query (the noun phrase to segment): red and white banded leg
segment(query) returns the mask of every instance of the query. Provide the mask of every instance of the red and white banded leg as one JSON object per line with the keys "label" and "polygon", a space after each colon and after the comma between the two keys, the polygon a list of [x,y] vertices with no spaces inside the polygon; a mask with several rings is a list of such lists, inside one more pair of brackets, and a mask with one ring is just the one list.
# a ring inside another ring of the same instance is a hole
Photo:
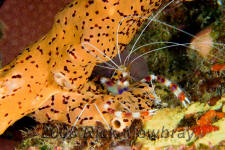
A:
{"label": "red and white banded leg", "polygon": [[186,108],[187,107],[186,102],[190,104],[190,103],[189,99],[185,96],[184,92],[182,91],[180,87],[179,87],[174,83],[173,83],[169,80],[163,77],[154,75],[150,75],[141,80],[141,82],[146,83],[148,83],[154,80],[155,80],[161,84],[162,84],[168,87],[174,94],[183,104]]}
{"label": "red and white banded leg", "polygon": [[135,119],[141,119],[143,117],[147,117],[157,114],[154,112],[158,110],[159,109],[155,109],[146,111],[134,112],[132,112],[128,110],[129,112],[116,111],[116,110],[111,107],[111,103],[109,100],[103,107],[105,111],[105,112],[110,113],[115,116],[112,120],[111,123],[113,129],[119,131],[117,132],[122,132],[123,130],[131,125],[131,121]]}
{"label": "red and white banded leg", "polygon": [[110,107],[111,103],[109,100],[103,107],[106,112],[114,114],[115,116],[121,118],[125,118],[129,117],[130,118],[137,119],[141,117],[145,117],[155,115],[155,113],[153,113],[159,109],[155,109],[146,111],[134,112],[132,112],[128,110],[130,112],[115,111],[116,110]]}

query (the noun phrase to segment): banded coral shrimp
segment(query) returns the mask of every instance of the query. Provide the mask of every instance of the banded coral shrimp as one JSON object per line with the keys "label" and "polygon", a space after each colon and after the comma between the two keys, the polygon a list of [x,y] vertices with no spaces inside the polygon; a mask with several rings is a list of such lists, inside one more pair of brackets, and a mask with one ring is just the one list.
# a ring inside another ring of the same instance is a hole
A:
{"label": "banded coral shrimp", "polygon": [[[180,46],[175,47],[163,50],[156,53],[151,53],[149,56],[148,63],[152,72],[166,76],[171,79],[182,85],[189,95],[191,100],[196,101],[207,102],[213,97],[218,97],[218,93],[216,93],[216,88],[223,84],[224,71],[215,72],[210,69],[216,64],[224,64],[224,47],[223,32],[219,32],[224,29],[223,18],[224,7],[219,7],[211,1],[208,3],[198,2],[184,3],[178,7],[174,6],[165,11],[163,16],[158,20],[150,27],[156,29],[153,31],[149,31],[141,45],[145,44],[147,42],[156,42],[148,37],[151,37],[156,40],[163,41],[167,41],[179,43],[187,43],[188,48]],[[150,45],[149,49],[154,49],[161,46]],[[209,50],[207,56],[204,56],[200,53],[208,50]],[[162,32],[162,39],[156,36]],[[182,15],[186,15],[183,19],[179,19]],[[199,45],[194,47],[193,47],[195,42]],[[197,50],[190,49],[190,47],[197,48]],[[208,94],[203,91],[207,88]],[[177,12],[177,15],[169,15],[174,13]],[[209,17],[210,21],[204,21]],[[142,48],[143,52],[148,48]],[[184,30],[189,32],[183,33]],[[179,28],[175,30],[175,26]],[[209,86],[209,84],[213,84],[213,86]],[[201,5],[204,3],[204,7]],[[191,4],[194,4],[194,8]],[[200,22],[200,18],[203,20]],[[194,20],[191,22],[188,20]],[[162,46],[166,46],[164,43]]]}
{"label": "banded coral shrimp", "polygon": [[[52,29],[46,35],[23,50],[21,54],[12,62],[1,69],[2,91],[1,89],[2,98],[0,101],[0,108],[1,121],[0,126],[1,134],[11,125],[16,121],[34,111],[40,109],[45,109],[40,106],[47,101],[51,101],[50,96],[60,91],[62,92],[75,91],[79,93],[85,83],[88,82],[88,78],[91,74],[97,60],[85,52],[82,47],[81,42],[86,41],[92,41],[113,58],[116,54],[114,48],[116,47],[114,42],[116,35],[116,26],[125,14],[131,15],[133,13],[146,16],[150,16],[153,9],[157,9],[161,5],[162,1],[158,0],[151,1],[149,0],[141,1],[131,0],[129,4],[133,9],[125,9],[127,6],[125,1],[113,1],[113,6],[107,1],[74,0],[69,4],[56,15]],[[125,45],[129,43],[135,32],[129,32],[131,35],[120,41]],[[86,100],[79,100],[78,106],[81,105],[86,104]],[[55,114],[64,111],[60,109],[56,111],[52,110]],[[137,31],[139,26],[135,25],[131,28]],[[19,90],[11,83],[22,83],[17,86]],[[83,95],[87,93],[89,89],[83,90]],[[12,102],[11,109],[6,108]],[[67,114],[67,121],[70,122],[70,118]],[[142,24],[143,20],[138,20],[138,23]],[[62,105],[67,105],[65,101]],[[37,92],[42,90],[44,93]],[[28,77],[22,76],[21,74],[28,76]],[[49,87],[44,89],[43,86]],[[44,116],[48,118],[48,114]],[[31,90],[32,87],[36,90]]]}
{"label": "banded coral shrimp", "polygon": [[[81,97],[77,98],[78,99],[77,102],[81,104],[82,101],[86,101],[80,106],[76,106],[76,105],[80,105],[76,103],[71,104],[71,106],[67,103],[71,101],[73,102],[73,100],[71,100],[72,96],[69,98],[68,94],[72,95],[72,93],[64,93],[66,94],[62,96],[67,105],[64,106],[66,106],[65,111],[61,111],[65,108],[60,108],[52,109],[55,107],[56,103],[57,102],[54,102],[53,106],[51,105],[51,101],[47,102],[50,104],[46,104],[37,111],[36,114],[42,110],[43,107],[43,112],[54,110],[60,110],[60,113],[56,114],[55,112],[54,116],[50,117],[49,115],[50,113],[47,114],[47,113],[44,115],[45,117],[40,117],[43,115],[36,115],[35,119],[44,121],[45,122],[46,120],[53,119],[54,121],[55,116],[58,116],[62,115],[61,112],[65,112],[62,114],[66,116],[62,117],[65,118],[66,122],[72,124],[72,122],[75,122],[75,124],[77,123],[76,118],[80,119],[80,117],[77,117],[78,116],[80,116],[78,112],[80,111],[80,108],[82,108],[84,109],[88,101],[93,103],[92,101],[98,97],[98,99],[100,98],[104,100],[105,101],[111,97],[107,95],[101,95],[104,96],[104,99],[100,97],[102,96],[96,95],[99,93],[99,89],[96,90],[96,89],[93,84],[91,85],[95,88],[90,87],[89,89],[88,84],[86,84],[87,86],[87,88],[83,88],[87,91],[84,91],[84,93],[85,93],[83,98],[84,100],[80,99],[82,97],[81,95],[83,92],[79,93],[74,93],[75,96],[76,94],[78,95],[73,97],[77,97],[79,96]],[[95,118],[100,118],[102,121],[102,114],[98,112],[99,108],[94,106],[96,105],[92,105],[96,113],[101,115]],[[85,125],[88,125],[88,121],[92,123],[93,127],[95,123],[94,119],[95,120],[97,120],[91,116],[90,117],[91,119],[87,121],[85,121]],[[53,101],[57,101],[59,99],[53,97],[52,100]],[[79,113],[84,113],[87,111],[83,111],[83,110]],[[89,90],[91,92],[89,97],[88,93]],[[106,126],[108,124],[104,122],[103,122]],[[79,109],[74,110],[77,108],[79,107]],[[59,98],[60,99],[61,99],[60,95]],[[49,107],[45,107],[45,105],[47,106]],[[73,117],[75,115],[76,117]],[[69,113],[68,111],[69,108]],[[84,115],[86,114],[81,114]],[[86,98],[84,97],[86,96]],[[84,99],[88,99],[86,100]],[[71,107],[67,107],[69,106]],[[102,110],[101,108],[100,110]],[[90,112],[89,110],[88,112]],[[59,118],[61,117],[57,117]],[[105,120],[104,118],[103,120]],[[75,102],[75,99],[74,101]],[[73,111],[75,112],[72,112]],[[47,119],[46,117],[47,116]]]}
{"label": "banded coral shrimp", "polygon": [[[118,26],[117,39],[117,47],[119,59],[121,65],[118,65],[111,59],[97,48],[93,45],[87,42],[83,42],[82,44],[86,51],[91,54],[95,57],[101,59],[96,54],[96,56],[92,54],[91,50],[90,50],[85,46],[87,45],[92,48],[93,48],[98,51],[102,55],[111,61],[111,63],[116,66],[115,67],[108,63],[105,63],[109,66],[107,67],[102,66],[103,68],[114,69],[115,71],[113,75],[110,79],[103,77],[100,79],[101,85],[102,83],[111,95],[120,95],[124,92],[128,91],[130,87],[130,85],[129,81],[131,81],[131,77],[128,68],[130,67],[126,67],[126,61],[134,51],[135,51],[141,48],[134,49],[136,43],[139,39],[149,24],[150,24],[160,11],[148,22],[148,23],[142,31],[134,45],[133,45],[132,49],[130,53],[125,60],[123,65],[121,64],[122,62],[120,55],[118,44],[118,39],[119,30],[120,26],[124,20],[124,19],[129,18],[135,18],[135,17],[139,18],[142,16],[130,16],[124,17],[121,21]],[[155,114],[154,112],[158,110],[156,109],[150,110],[139,112],[135,112],[129,111],[130,106],[126,107],[126,101],[123,102],[122,106],[130,112],[128,113],[124,113],[121,111],[116,111],[115,109],[111,108],[112,102],[113,101],[107,101],[107,103],[103,104],[104,106],[105,111],[112,112],[116,115],[116,117],[115,122],[113,119],[114,124],[114,128],[121,128],[124,129],[124,127],[120,121],[118,121],[118,118],[125,118],[129,116],[131,116],[134,118],[140,118],[146,116],[150,116]],[[169,87],[170,89],[177,97],[183,104],[186,108],[187,107],[186,102],[190,103],[190,102],[187,97],[184,96],[184,92],[175,84],[173,83],[169,80],[160,76],[150,75],[140,81],[144,83],[151,82],[152,84],[152,80],[156,80],[161,83]],[[159,103],[158,98],[153,89],[153,93],[156,99],[155,102],[157,104]],[[131,64],[137,59],[146,54],[148,53],[146,53],[140,56],[139,56],[132,61],[131,60]],[[176,43],[172,43],[176,45],[169,46],[167,47],[172,47],[174,46],[181,45],[183,44]],[[168,5],[174,1],[169,2],[164,8]],[[142,104],[139,104],[139,107],[142,107]],[[139,110],[145,109],[144,107]],[[156,49],[156,50],[160,50],[161,48],[160,49]],[[150,18],[146,18],[144,19],[148,19]],[[141,101],[139,98],[139,102]],[[122,131],[121,129],[119,130]]]}
{"label": "banded coral shrimp", "polygon": [[[115,86],[113,87],[109,87],[111,86],[105,87],[108,88],[108,93],[113,93],[117,96],[118,100],[117,104],[122,105],[119,103],[123,103],[123,101],[119,99],[124,99],[125,102],[129,101],[126,99],[128,98],[120,97],[124,95],[124,91],[123,90],[127,90],[126,87],[128,82],[125,82],[126,85],[123,87],[122,88],[120,86],[121,82],[120,82],[117,84],[111,84]],[[108,105],[104,105],[103,102],[103,101],[107,102],[110,98],[114,97],[109,95],[104,97],[104,100],[103,100],[96,105],[100,108],[97,109],[99,110],[105,110],[106,107],[108,110]],[[69,124],[73,124],[75,121],[75,125],[78,125],[78,120],[74,118],[78,118],[73,114],[78,114],[74,112],[70,112],[72,113],[69,113],[70,118],[73,118]],[[187,46],[187,44],[171,43],[174,45],[169,45],[169,47],[175,47],[178,45],[182,45]],[[60,99],[64,99],[70,95],[72,95],[69,93],[64,96],[62,96],[58,98],[57,98],[60,102]],[[91,43],[86,43],[86,45],[83,42],[84,46],[85,46],[89,45],[90,46],[96,50],[98,49],[93,45],[89,44]],[[84,114],[77,113],[79,114],[83,116],[91,117],[90,114],[89,115],[85,113],[87,111],[82,111],[83,113]],[[91,111],[98,113],[96,114],[99,114],[99,111],[98,112],[95,105],[93,105],[93,109],[95,109]],[[67,123],[68,123],[67,118],[67,113],[65,113],[65,119],[61,119],[66,121],[63,121]],[[149,103],[150,102],[148,96],[147,98],[145,97],[146,100],[144,100],[147,104],[147,102]],[[127,106],[126,108],[131,108],[133,103],[129,102],[129,107]],[[143,94],[143,89],[141,90],[137,90],[138,92]],[[139,110],[139,108],[133,108],[134,110],[131,112],[136,112],[135,109],[137,110]],[[111,121],[103,121],[102,123],[106,124]],[[121,90],[117,88],[120,88],[122,89],[122,94],[120,93],[119,95],[119,90]],[[72,101],[70,96],[70,98],[66,99],[66,101]],[[138,116],[141,114],[137,113],[137,114],[135,113],[133,114]],[[38,120],[43,118],[37,117],[35,118]],[[101,114],[99,117],[101,119],[103,118]],[[155,42],[158,43],[167,43],[165,42]],[[126,113],[127,111],[127,109],[123,108]],[[145,113],[142,114],[152,114],[147,112]],[[71,104],[68,105],[74,106],[72,105],[76,105],[71,103]],[[102,55],[104,54],[100,53],[100,56],[104,56]],[[147,87],[147,91],[149,91],[149,87]],[[67,108],[65,108],[65,112],[67,112]],[[84,122],[86,122],[85,125],[88,125],[87,121]],[[118,116],[119,115],[122,113],[118,112]],[[103,114],[104,118],[108,118],[104,115]],[[51,118],[54,120],[54,117],[49,117]],[[131,87],[129,90],[133,90]],[[146,106],[147,109],[150,106]],[[112,70],[112,65],[108,67],[111,67]],[[59,108],[58,109],[53,109],[55,110],[59,110]],[[105,94],[105,92],[101,92],[104,94]],[[56,118],[55,118],[56,121],[58,119]],[[111,120],[109,119],[104,119],[107,120]],[[117,74],[117,78],[118,80],[118,76]],[[93,56],[96,57],[96,55]],[[70,108],[72,109],[74,107]],[[64,109],[62,108],[60,108],[60,109]],[[44,116],[43,115],[39,115],[42,116]],[[171,42],[166,42],[169,43]],[[162,49],[164,48],[159,48]],[[73,96],[76,97],[78,96]],[[114,106],[117,107],[119,106]],[[49,109],[50,110],[51,106]],[[87,107],[82,107],[85,108]],[[90,110],[88,111],[89,112],[90,112]],[[129,112],[128,115],[129,117]],[[138,17],[137,15],[136,17]],[[98,51],[100,52],[102,51]],[[105,57],[107,57],[106,55]],[[120,72],[119,74],[121,74]],[[110,79],[109,81],[111,81]],[[119,81],[121,81],[120,79]],[[125,79],[124,81],[126,81]],[[115,97],[114,99],[116,99]],[[38,113],[40,114],[40,112]],[[45,114],[44,112],[43,114]],[[38,116],[37,114],[36,116]],[[93,125],[92,123],[91,125]],[[121,129],[120,127],[119,129]],[[88,49],[87,50],[88,52]],[[154,93],[154,90],[153,91]],[[126,91],[125,92],[126,94]],[[56,97],[55,98],[56,100]],[[138,107],[138,104],[137,105]],[[75,117],[72,117],[73,116]],[[118,122],[117,123],[118,125]]]}
{"label": "banded coral shrimp", "polygon": [[[85,114],[84,114],[86,110],[85,108],[83,112],[83,114],[79,115],[79,116],[83,115],[81,116],[89,116]],[[100,111],[101,110],[105,108],[102,108],[102,106],[99,106]],[[115,93],[119,94],[118,93],[118,91],[117,89]],[[123,95],[126,91],[125,91],[121,94]],[[118,85],[115,86],[118,87]],[[110,92],[110,90],[107,91]],[[93,105],[94,107],[96,106],[94,105]],[[116,125],[118,123],[117,121]],[[99,104],[101,105],[101,103]],[[78,125],[77,123],[76,125]],[[178,45],[178,44],[177,43],[177,45]],[[136,90],[137,90],[137,89],[136,88]],[[111,89],[111,91],[112,91],[112,90]],[[148,100],[149,102],[149,99]],[[103,102],[103,101],[102,100],[102,102]],[[98,105],[98,104],[97,103],[97,105]],[[106,105],[106,107],[107,107],[107,106]],[[87,107],[86,106],[86,108],[87,108]],[[98,113],[98,112],[97,111],[97,113]],[[107,121],[107,118],[106,119]],[[76,120],[76,122],[77,122],[77,121]],[[78,121],[78,123],[79,123],[79,122]]]}
{"label": "banded coral shrimp", "polygon": [[[156,44],[164,43],[164,44],[166,43],[171,44],[171,45],[156,49],[156,51],[164,48],[172,47],[183,46],[185,48],[189,48],[191,44],[192,43],[183,43],[169,42],[165,42],[161,41],[163,42],[155,42],[147,44],[146,44],[143,46],[138,47],[141,48],[145,46]],[[115,90],[115,87],[119,88],[117,87],[120,85],[112,84],[113,80],[117,80],[116,79],[112,79],[112,80],[104,78],[102,79],[105,81],[101,81],[104,83],[102,84],[105,84],[108,89],[108,91],[114,92],[118,94],[119,93],[123,91],[118,92],[120,91],[119,90]],[[178,28],[172,26],[168,24],[167,24],[155,19],[154,21],[164,25],[168,27],[172,28],[179,31],[180,32],[182,32],[189,36],[193,38],[199,38],[190,33],[184,31]],[[215,45],[211,47],[213,47],[217,49],[221,52],[223,52],[223,49],[221,49],[217,46],[222,45],[224,44],[221,43],[212,43]],[[127,86],[124,86],[124,90],[127,90],[126,87]],[[145,52],[144,54],[139,57],[139,58],[144,55],[146,54]],[[204,42],[205,41],[201,41],[200,43],[204,43]],[[150,53],[154,51],[154,50],[152,51],[146,53],[149,53]],[[127,84],[129,83],[125,82],[126,85],[129,85]],[[206,45],[208,43],[206,42],[205,42]],[[106,82],[108,82],[108,86],[107,84]],[[195,50],[198,51],[198,49]],[[94,47],[93,44],[92,46]],[[217,57],[216,55],[215,57]],[[126,72],[125,74],[127,74]],[[120,82],[119,84],[121,84]]]}

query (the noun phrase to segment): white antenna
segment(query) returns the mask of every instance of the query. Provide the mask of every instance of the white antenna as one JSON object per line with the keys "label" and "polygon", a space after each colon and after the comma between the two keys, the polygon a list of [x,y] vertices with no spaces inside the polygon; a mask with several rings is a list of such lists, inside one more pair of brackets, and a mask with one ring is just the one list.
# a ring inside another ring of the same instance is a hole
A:
{"label": "white antenna", "polygon": [[[143,33],[149,25],[162,11],[168,6],[175,1],[173,0],[168,3],[157,12],[156,15],[151,18],[153,19],[150,19],[150,20],[143,30],[141,32],[134,44],[131,50],[132,52],[134,48],[139,40]],[[149,16],[148,20],[150,18]]]}
{"label": "white antenna", "polygon": [[[95,49],[109,60],[118,68],[120,67],[109,57],[96,47],[93,45],[87,42],[83,42],[81,43],[85,50],[88,52],[92,53],[90,50],[85,47],[85,43],[86,44],[90,46]],[[98,58],[102,61],[104,62],[105,61],[98,56],[93,54],[92,55],[97,58]],[[112,68],[113,66],[111,64],[105,63],[111,66]]]}
{"label": "white antenna", "polygon": [[110,130],[110,127],[103,115],[96,104],[94,103],[95,106],[100,115],[105,123]]}
{"label": "white antenna", "polygon": [[74,130],[74,126],[75,127],[77,123],[84,111],[88,103],[86,103],[83,108],[79,115],[78,116],[74,123],[71,131],[70,134],[69,133],[66,137],[66,138],[70,135],[71,135],[71,134]]}

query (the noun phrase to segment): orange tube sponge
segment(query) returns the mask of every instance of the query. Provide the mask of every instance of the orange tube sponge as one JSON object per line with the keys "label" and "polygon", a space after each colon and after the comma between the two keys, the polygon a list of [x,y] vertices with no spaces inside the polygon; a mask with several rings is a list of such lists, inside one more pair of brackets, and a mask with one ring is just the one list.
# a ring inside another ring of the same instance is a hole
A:
{"label": "orange tube sponge", "polygon": [[[51,30],[42,38],[27,48],[12,62],[0,70],[0,134],[2,134],[8,126],[12,125],[15,121],[39,108],[43,104],[55,93],[69,91],[78,91],[82,89],[97,62],[102,62],[107,60],[96,48],[100,49],[101,52],[112,58],[117,55],[117,45],[116,41],[117,35],[117,27],[119,23],[124,17],[132,15],[137,15],[146,17],[150,15],[151,11],[159,7],[162,1],[158,0],[142,0],[138,1],[134,0],[126,0],[122,1],[116,0],[111,1],[105,0],[74,0],[56,15],[54,24]],[[127,44],[128,44],[144,20],[137,17],[130,17],[125,20],[118,33],[119,47],[121,52]],[[83,45],[84,42],[89,43],[95,47],[88,45]],[[92,50],[92,55],[85,50],[87,49]],[[101,61],[97,58],[93,57],[93,55],[101,58]]]}

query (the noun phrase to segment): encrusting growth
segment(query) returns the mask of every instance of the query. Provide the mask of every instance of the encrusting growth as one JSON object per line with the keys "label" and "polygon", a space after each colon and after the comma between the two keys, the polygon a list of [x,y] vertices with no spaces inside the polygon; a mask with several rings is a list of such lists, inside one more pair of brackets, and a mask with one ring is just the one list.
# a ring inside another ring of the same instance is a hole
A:
{"label": "encrusting growth", "polygon": [[[86,92],[84,86],[87,82],[88,78],[91,74],[93,69],[97,62],[104,62],[108,60],[91,46],[92,45],[101,50],[101,52],[111,58],[119,54],[116,47],[117,27],[119,23],[124,17],[134,15],[149,17],[152,11],[156,9],[160,6],[162,1],[158,0],[142,0],[138,1],[134,0],[124,1],[115,0],[111,1],[105,0],[75,0],[68,5],[60,12],[57,15],[53,26],[49,33],[33,44],[25,49],[23,51],[14,61],[0,70],[0,92],[1,96],[0,103],[0,135],[11,125],[17,120],[41,107],[45,103],[51,99],[52,95],[72,91],[79,94],[82,91]],[[121,52],[132,38],[141,25],[144,19],[131,17],[124,20],[118,33],[119,49]],[[90,49],[91,53],[99,57],[98,59],[94,57],[87,52],[86,49]],[[80,101],[76,103],[81,107],[84,108]],[[91,45],[85,44],[85,42],[91,44]]]}

